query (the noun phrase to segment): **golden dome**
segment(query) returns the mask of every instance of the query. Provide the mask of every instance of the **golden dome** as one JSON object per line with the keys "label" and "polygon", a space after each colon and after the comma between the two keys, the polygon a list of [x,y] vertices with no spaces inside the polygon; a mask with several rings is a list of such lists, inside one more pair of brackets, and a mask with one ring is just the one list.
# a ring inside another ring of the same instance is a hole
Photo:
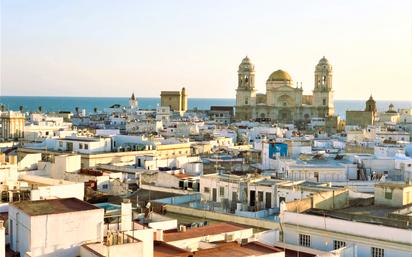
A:
{"label": "golden dome", "polygon": [[268,81],[292,81],[292,79],[290,75],[285,71],[281,70],[278,70],[274,72],[269,76]]}

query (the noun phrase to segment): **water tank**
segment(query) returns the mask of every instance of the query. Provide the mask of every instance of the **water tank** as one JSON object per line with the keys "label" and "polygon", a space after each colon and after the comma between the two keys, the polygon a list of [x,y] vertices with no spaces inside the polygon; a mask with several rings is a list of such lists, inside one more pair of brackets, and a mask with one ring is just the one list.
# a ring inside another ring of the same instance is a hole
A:
{"label": "water tank", "polygon": [[410,144],[406,146],[405,149],[405,155],[409,157],[412,157],[412,144]]}

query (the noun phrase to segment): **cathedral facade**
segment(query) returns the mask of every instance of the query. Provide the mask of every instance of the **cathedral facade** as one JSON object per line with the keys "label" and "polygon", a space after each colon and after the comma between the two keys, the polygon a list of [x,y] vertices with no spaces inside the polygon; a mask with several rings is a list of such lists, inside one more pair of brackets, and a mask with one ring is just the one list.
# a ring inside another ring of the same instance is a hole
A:
{"label": "cathedral facade", "polygon": [[236,111],[235,116],[237,120],[247,120],[263,118],[273,121],[285,123],[308,122],[314,117],[324,118],[331,117],[334,113],[334,108],[332,84],[332,67],[324,56],[316,66],[314,76],[314,87],[312,95],[304,95],[302,87],[295,86],[291,77],[286,71],[280,70],[274,71],[268,78],[266,82],[266,94],[258,94],[255,87],[255,67],[248,57],[245,57],[239,66],[238,75],[238,86],[236,92]]}

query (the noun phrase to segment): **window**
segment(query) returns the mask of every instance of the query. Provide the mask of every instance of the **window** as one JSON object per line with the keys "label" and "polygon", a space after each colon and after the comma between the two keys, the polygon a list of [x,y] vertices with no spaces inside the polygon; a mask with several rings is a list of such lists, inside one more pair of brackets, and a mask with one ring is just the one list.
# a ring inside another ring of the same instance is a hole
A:
{"label": "window", "polygon": [[245,99],[245,105],[248,105],[248,99]]}
{"label": "window", "polygon": [[219,194],[222,198],[224,195],[224,187],[220,187],[219,190]]}
{"label": "window", "polygon": [[263,193],[264,192],[260,191],[258,193],[258,200],[259,202],[263,202]]}
{"label": "window", "polygon": [[108,189],[108,184],[103,184],[102,188],[104,189]]}
{"label": "window", "polygon": [[336,250],[346,246],[346,242],[337,240],[335,240],[333,241],[334,245],[334,250]]}
{"label": "window", "polygon": [[79,145],[79,149],[83,149],[83,144],[81,142]]}
{"label": "window", "polygon": [[371,257],[384,257],[384,249],[380,248],[372,247],[371,250]]}
{"label": "window", "polygon": [[84,147],[84,149],[88,150],[88,144],[85,144]]}
{"label": "window", "polygon": [[385,199],[387,199],[391,200],[392,198],[392,190],[388,189],[390,190],[386,189],[388,190],[385,190]]}
{"label": "window", "polygon": [[63,147],[63,142],[61,141],[59,141],[59,147]]}
{"label": "window", "polygon": [[310,241],[310,235],[303,234],[299,234],[299,245],[307,247],[310,247],[311,242]]}
{"label": "window", "polygon": [[204,187],[204,193],[210,193],[210,188],[208,187]]}
{"label": "window", "polygon": [[325,107],[326,103],[326,99],[323,99],[323,104]]}

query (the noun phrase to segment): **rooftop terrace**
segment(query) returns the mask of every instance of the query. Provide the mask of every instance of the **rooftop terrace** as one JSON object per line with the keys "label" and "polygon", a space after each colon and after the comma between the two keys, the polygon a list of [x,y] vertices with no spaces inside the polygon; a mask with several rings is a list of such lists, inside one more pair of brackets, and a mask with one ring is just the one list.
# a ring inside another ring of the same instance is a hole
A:
{"label": "rooftop terrace", "polygon": [[248,229],[248,228],[240,225],[229,223],[215,223],[217,224],[213,224],[206,226],[195,228],[180,232],[176,232],[164,233],[164,241],[166,242],[170,242],[188,239],[193,238],[202,237],[210,235],[216,235],[220,234]]}
{"label": "rooftop terrace", "polygon": [[86,202],[80,200],[76,198],[67,198],[63,199],[40,200],[36,201],[25,201],[13,203],[12,206],[14,206],[30,216],[35,216],[66,213],[82,211],[95,210],[100,208]]}

